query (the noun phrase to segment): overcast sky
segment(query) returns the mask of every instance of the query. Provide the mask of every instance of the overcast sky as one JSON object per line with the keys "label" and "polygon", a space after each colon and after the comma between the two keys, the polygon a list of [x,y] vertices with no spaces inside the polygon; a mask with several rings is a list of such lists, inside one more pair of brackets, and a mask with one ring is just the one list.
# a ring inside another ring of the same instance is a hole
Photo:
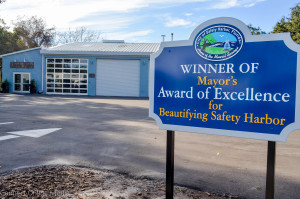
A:
{"label": "overcast sky", "polygon": [[161,34],[167,35],[165,40],[170,40],[170,34],[174,32],[174,40],[187,40],[196,26],[209,19],[217,17],[233,17],[242,21],[246,24],[250,24],[261,27],[261,29],[267,32],[271,31],[276,23],[284,16],[288,16],[290,12],[290,8],[295,6],[298,0],[83,0],[6,0],[6,2],[0,5],[0,16],[10,27],[13,20],[16,20],[17,16],[37,16],[45,19],[49,27],[55,26],[57,31],[64,31],[78,27],[84,26],[91,30],[101,32],[103,39],[123,39],[127,42],[161,42]]}

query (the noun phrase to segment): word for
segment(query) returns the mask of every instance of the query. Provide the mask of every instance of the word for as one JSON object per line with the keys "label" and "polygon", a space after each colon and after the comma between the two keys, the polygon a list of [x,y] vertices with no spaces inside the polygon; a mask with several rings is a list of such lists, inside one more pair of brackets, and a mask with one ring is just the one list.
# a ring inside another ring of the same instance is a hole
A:
{"label": "word for", "polygon": [[[180,65],[181,68],[184,74],[193,73],[193,74],[206,73],[235,73],[234,66],[234,64],[230,63],[223,64],[221,63],[219,64],[213,64],[215,65],[209,64],[186,64]],[[259,63],[249,63],[251,64],[246,63],[242,63],[239,67],[239,71],[242,73],[256,73],[256,72],[258,69]]]}
{"label": "word for", "polygon": [[221,110],[221,109],[223,105],[224,104],[212,104],[213,100],[212,99],[209,103],[209,108],[207,109],[220,110]]}

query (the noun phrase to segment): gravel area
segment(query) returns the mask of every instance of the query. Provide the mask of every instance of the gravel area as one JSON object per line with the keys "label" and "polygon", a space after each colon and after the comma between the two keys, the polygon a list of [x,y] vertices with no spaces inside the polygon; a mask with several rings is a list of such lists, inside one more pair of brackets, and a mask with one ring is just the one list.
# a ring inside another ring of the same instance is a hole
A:
{"label": "gravel area", "polygon": [[[162,181],[151,179],[144,177],[135,177],[120,173],[108,170],[95,170],[88,168],[84,168],[69,166],[43,166],[25,169],[12,172],[12,173],[0,176],[0,199],[24,199],[28,198],[33,199],[67,199],[71,198],[82,199],[161,199],[165,198],[165,183]],[[174,186],[174,198],[179,199],[207,199],[232,198],[241,199],[241,197],[235,196],[228,194],[220,194],[204,192],[180,186]]]}

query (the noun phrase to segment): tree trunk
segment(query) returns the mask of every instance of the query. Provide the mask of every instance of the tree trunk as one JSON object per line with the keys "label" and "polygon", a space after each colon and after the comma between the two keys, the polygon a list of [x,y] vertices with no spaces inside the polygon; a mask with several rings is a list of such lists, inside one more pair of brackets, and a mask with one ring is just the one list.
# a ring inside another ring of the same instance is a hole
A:
{"label": "tree trunk", "polygon": [[205,50],[206,48],[209,44],[208,42],[207,44],[205,40],[205,43],[203,45],[202,50]]}

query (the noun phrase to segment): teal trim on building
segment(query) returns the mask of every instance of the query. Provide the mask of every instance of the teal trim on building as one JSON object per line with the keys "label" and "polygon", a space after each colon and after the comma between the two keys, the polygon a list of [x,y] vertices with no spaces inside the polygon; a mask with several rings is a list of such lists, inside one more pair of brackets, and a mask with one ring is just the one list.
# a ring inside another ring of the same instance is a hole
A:
{"label": "teal trim on building", "polygon": [[140,97],[148,97],[148,90],[149,74],[149,58],[144,58],[140,60],[141,64],[140,62]]}

